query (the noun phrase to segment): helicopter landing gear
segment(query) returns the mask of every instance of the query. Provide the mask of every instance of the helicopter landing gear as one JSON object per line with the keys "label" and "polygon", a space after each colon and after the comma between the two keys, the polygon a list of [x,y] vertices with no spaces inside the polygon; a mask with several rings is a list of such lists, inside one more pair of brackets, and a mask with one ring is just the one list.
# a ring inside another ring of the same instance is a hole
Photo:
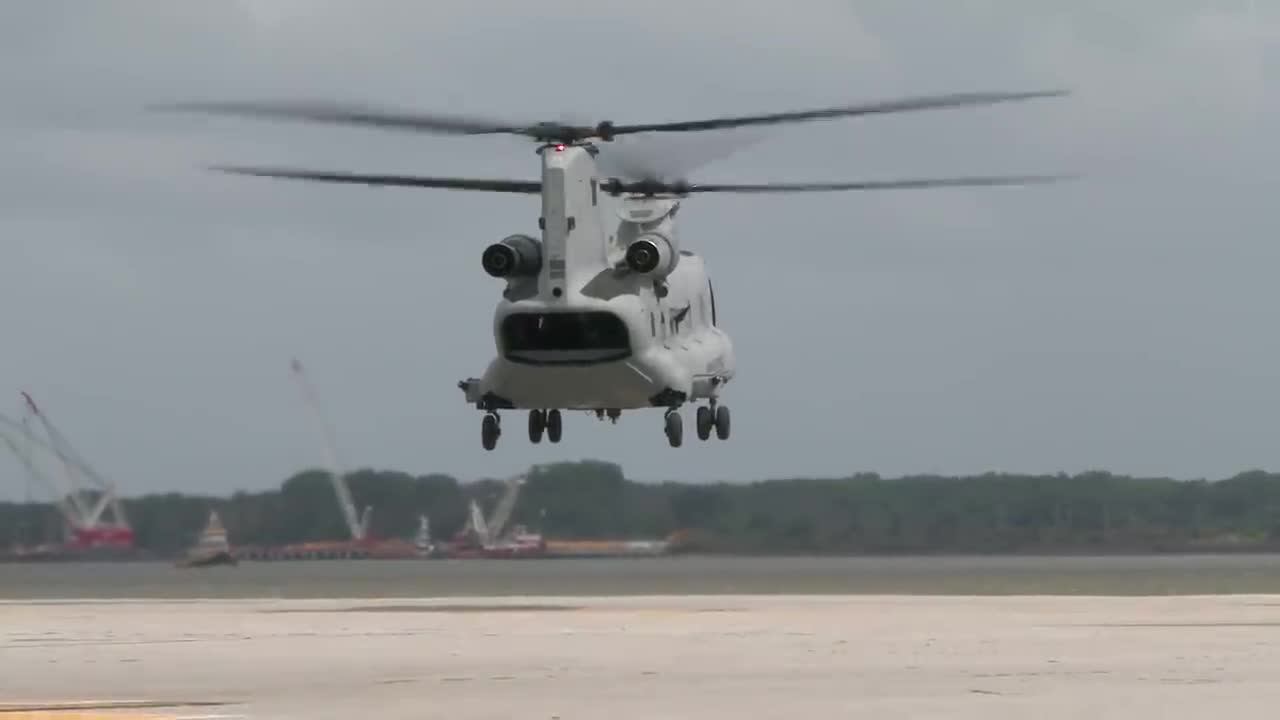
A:
{"label": "helicopter landing gear", "polygon": [[546,428],[546,417],[541,410],[535,409],[529,411],[528,420],[528,428],[529,438],[532,443],[539,444]]}
{"label": "helicopter landing gear", "polygon": [[713,428],[719,440],[728,440],[730,433],[730,417],[728,408],[712,402],[709,406],[698,406],[696,417],[696,428],[699,439],[705,441],[710,438]]}
{"label": "helicopter landing gear", "polygon": [[682,443],[683,428],[681,416],[676,408],[671,408],[666,413],[664,419],[665,423],[665,433],[671,447],[680,447]]}
{"label": "helicopter landing gear", "polygon": [[704,441],[708,440],[711,434],[714,423],[714,418],[712,410],[706,406],[698,406],[696,413],[696,430],[699,440]]}
{"label": "helicopter landing gear", "polygon": [[547,439],[552,443],[559,443],[562,435],[562,424],[561,413],[557,408],[546,412],[546,427]]}
{"label": "helicopter landing gear", "polygon": [[482,421],[482,444],[485,450],[494,450],[501,433],[499,416],[494,412],[489,412],[484,417]]}
{"label": "helicopter landing gear", "polygon": [[528,422],[528,428],[529,438],[532,443],[536,444],[541,442],[544,431],[550,443],[559,443],[562,433],[562,422],[559,410],[554,409],[549,411],[534,409],[529,411]]}
{"label": "helicopter landing gear", "polygon": [[729,409],[725,406],[714,406],[714,425],[718,439],[723,440],[727,440],[730,435],[730,418]]}

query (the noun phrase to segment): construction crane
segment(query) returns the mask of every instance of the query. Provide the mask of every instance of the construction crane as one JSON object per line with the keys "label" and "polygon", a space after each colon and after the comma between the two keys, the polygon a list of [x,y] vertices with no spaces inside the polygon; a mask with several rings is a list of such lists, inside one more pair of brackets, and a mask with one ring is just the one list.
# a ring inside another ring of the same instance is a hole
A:
{"label": "construction crane", "polygon": [[346,478],[346,473],[339,458],[334,429],[323,411],[317,392],[307,379],[300,361],[295,358],[291,363],[291,369],[311,410],[320,428],[326,460],[343,519],[353,540],[359,542],[368,539],[372,507],[367,507],[358,515]]}
{"label": "construction crane", "polygon": [[[81,512],[81,522],[73,530],[72,544],[82,546],[98,546],[102,545],[132,547],[134,543],[134,535],[114,484],[99,473],[83,458],[27,392],[21,392],[27,410],[24,425],[27,438],[33,441],[35,437],[26,421],[33,417],[39,421],[48,437],[47,445],[61,462],[71,497]],[[84,502],[95,495],[96,500],[91,507]],[[110,509],[110,520],[104,520],[104,513]]]}
{"label": "construction crane", "polygon": [[[52,498],[67,524],[72,545],[84,547],[108,546],[133,548],[135,538],[114,485],[100,474],[80,456],[28,393],[22,392],[26,413],[21,423],[4,418],[0,418],[11,431],[3,433],[3,441],[17,457],[31,479],[43,485],[51,492]],[[39,448],[61,461],[62,483],[39,471],[32,451]],[[49,440],[39,440],[31,430],[29,421],[33,416],[41,423]],[[111,518],[104,519],[109,509]]]}
{"label": "construction crane", "polygon": [[485,518],[479,504],[473,499],[469,504],[469,520],[459,534],[459,539],[463,539],[471,533],[480,547],[491,547],[508,541],[504,534],[515,507],[521,487],[530,475],[527,471],[509,478],[505,481],[506,488],[489,517]]}
{"label": "construction crane", "polygon": [[521,474],[507,479],[507,488],[487,522],[487,533],[492,542],[496,542],[502,539],[505,530],[514,509],[521,487],[525,481],[525,475]]}
{"label": "construction crane", "polygon": [[31,445],[40,443],[29,436],[29,429],[23,434],[25,442],[14,437],[15,433],[11,433],[12,428],[18,427],[19,423],[5,418],[0,418],[10,428],[0,428],[0,442],[4,443],[23,467],[28,477],[28,501],[30,501],[29,489],[33,483],[44,486],[49,492],[56,508],[63,517],[68,532],[81,526],[86,513],[82,511],[77,498],[74,499],[51,478],[42,473],[35,462],[30,451]]}

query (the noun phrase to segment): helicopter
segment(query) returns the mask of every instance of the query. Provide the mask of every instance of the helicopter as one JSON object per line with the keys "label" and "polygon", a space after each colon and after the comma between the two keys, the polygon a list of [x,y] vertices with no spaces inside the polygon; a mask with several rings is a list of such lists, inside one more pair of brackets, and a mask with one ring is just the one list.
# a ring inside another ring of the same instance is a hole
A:
{"label": "helicopter", "polygon": [[1063,175],[990,176],[850,182],[700,184],[643,171],[635,176],[603,176],[597,161],[601,148],[620,136],[647,133],[695,132],[1018,101],[1066,95],[1067,91],[987,92],[927,96],[790,112],[643,124],[540,122],[532,123],[320,101],[209,102],[152,106],[159,110],[225,114],[453,135],[514,135],[534,141],[541,163],[540,179],[532,180],[365,174],[257,166],[215,165],[211,170],[242,175],[324,182],[540,195],[538,233],[517,232],[487,246],[480,255],[482,271],[505,284],[491,320],[496,354],[482,374],[457,382],[466,402],[482,412],[481,445],[493,451],[502,433],[502,411],[526,411],[529,442],[561,442],[564,411],[586,411],[616,424],[622,410],[663,409],[663,431],[671,448],[683,445],[682,407],[695,404],[694,424],[698,440],[730,438],[730,412],[722,397],[737,371],[733,343],[724,328],[706,261],[683,245],[675,223],[683,201],[693,194],[820,192],[1034,184],[1065,179]]}

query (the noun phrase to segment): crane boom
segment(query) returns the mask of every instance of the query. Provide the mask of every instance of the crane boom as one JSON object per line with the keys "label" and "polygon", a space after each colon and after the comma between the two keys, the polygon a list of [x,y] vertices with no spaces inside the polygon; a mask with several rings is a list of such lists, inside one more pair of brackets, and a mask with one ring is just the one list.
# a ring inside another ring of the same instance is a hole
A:
{"label": "crane boom", "polygon": [[54,481],[39,471],[33,459],[27,449],[23,447],[7,432],[0,428],[0,439],[10,450],[24,468],[30,478],[50,490],[53,497],[54,504],[62,515],[68,526],[74,529],[83,526],[82,514],[78,512],[78,506],[73,505],[69,495],[63,492]]}
{"label": "crane boom", "polygon": [[[54,501],[66,521],[69,544],[80,547],[112,547],[129,550],[134,547],[135,537],[126,520],[121,503],[111,484],[103,482],[100,488],[89,488],[99,493],[96,503],[91,508],[88,498],[82,496],[85,490],[76,480],[80,477],[92,476],[102,480],[78,455],[68,450],[64,438],[59,448],[57,430],[53,430],[50,440],[42,440],[32,433],[26,418],[20,423],[0,414],[0,434],[32,476],[39,480],[52,491]],[[71,485],[65,489],[50,475],[40,472],[33,452],[36,448],[61,461],[65,480]],[[103,513],[109,506],[114,516],[109,523],[101,518]],[[25,445],[14,439],[25,439]]]}
{"label": "crane boom", "polygon": [[[26,405],[28,416],[33,416],[40,422],[50,440],[48,446],[62,463],[66,479],[71,489],[71,497],[81,512],[86,526],[95,527],[100,525],[103,513],[109,507],[112,512],[114,526],[126,530],[130,527],[114,484],[100,475],[72,446],[62,433],[56,428],[43,410],[37,406],[31,395],[25,391],[21,393]],[[79,485],[74,479],[78,475],[88,478],[99,493],[98,501],[92,509],[86,508],[77,489]],[[34,440],[28,428],[26,436]]]}
{"label": "crane boom", "polygon": [[526,478],[523,474],[507,479],[507,488],[487,522],[487,531],[495,542],[500,539],[512,514],[518,498],[520,488]]}
{"label": "crane boom", "polygon": [[[72,466],[75,461],[60,454],[56,448],[36,437],[30,426],[29,417],[23,417],[20,424],[5,418],[5,422],[16,428],[21,427],[20,433],[26,444],[26,449],[42,448],[59,461],[61,466],[61,483],[51,475],[38,473],[47,488],[53,493],[55,502],[66,507],[75,516],[68,518],[69,526],[74,529],[81,529],[91,525],[90,517],[91,513],[74,480],[75,473]],[[24,452],[21,460],[31,463],[31,468],[35,468],[33,455]]]}
{"label": "crane boom", "polygon": [[[21,393],[26,405],[28,417],[35,417],[41,424],[50,439],[50,444],[64,464],[68,473],[74,473],[73,466],[78,466],[83,470],[88,468],[88,464],[79,456],[59,430],[52,423],[45,414],[36,404],[30,394],[25,391]],[[91,471],[84,474],[101,489],[106,489],[107,483]]]}
{"label": "crane boom", "polygon": [[291,364],[292,371],[312,412],[321,430],[326,460],[342,515],[353,540],[365,540],[367,530],[367,519],[362,519],[358,513],[346,481],[346,475],[339,460],[334,429],[324,413],[315,389],[307,380],[300,361],[294,359]]}

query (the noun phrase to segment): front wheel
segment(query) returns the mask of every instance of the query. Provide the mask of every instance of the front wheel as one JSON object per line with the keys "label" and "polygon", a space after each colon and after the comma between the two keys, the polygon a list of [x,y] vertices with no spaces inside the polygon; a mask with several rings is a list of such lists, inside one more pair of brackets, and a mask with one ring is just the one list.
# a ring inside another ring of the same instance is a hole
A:
{"label": "front wheel", "polygon": [[497,416],[491,415],[485,415],[482,421],[482,445],[485,450],[493,450],[496,446],[500,433],[500,429]]}
{"label": "front wheel", "polygon": [[665,430],[670,446],[677,448],[681,446],[683,429],[682,424],[682,416],[677,412],[670,412],[665,419]]}
{"label": "front wheel", "polygon": [[708,406],[698,406],[696,413],[696,430],[698,438],[703,441],[709,440],[714,424],[714,418],[713,411]]}

